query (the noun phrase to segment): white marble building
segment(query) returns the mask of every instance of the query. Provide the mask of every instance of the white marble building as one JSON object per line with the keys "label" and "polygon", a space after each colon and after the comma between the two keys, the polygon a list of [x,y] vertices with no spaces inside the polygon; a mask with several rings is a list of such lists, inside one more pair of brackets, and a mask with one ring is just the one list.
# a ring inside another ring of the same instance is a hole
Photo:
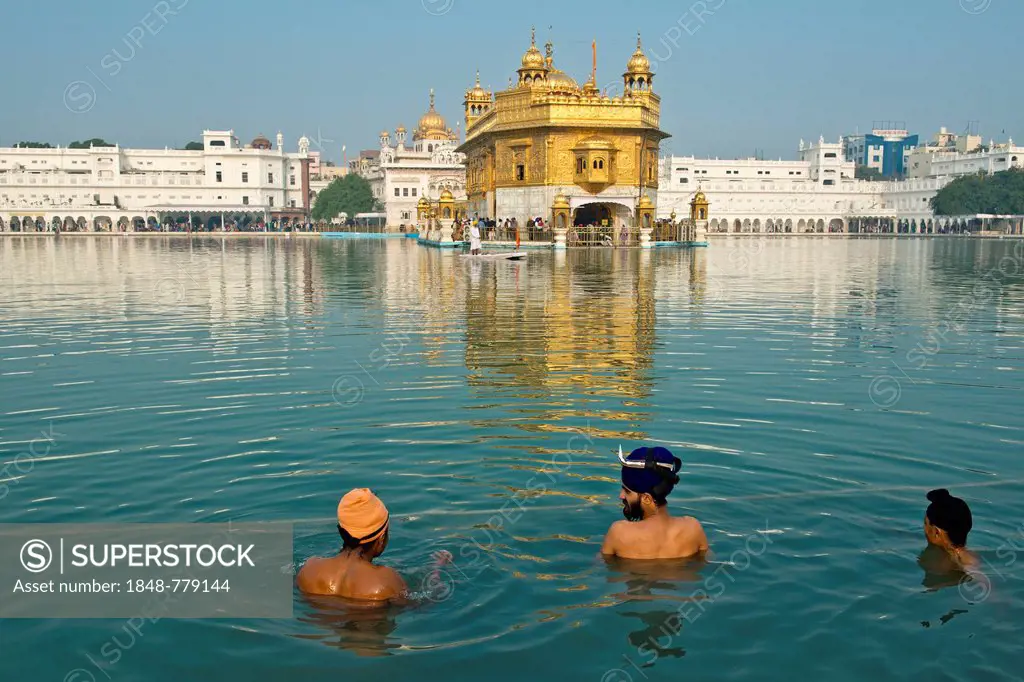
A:
{"label": "white marble building", "polygon": [[1024,147],[1016,146],[1011,137],[1006,143],[998,144],[990,140],[986,150],[967,153],[950,150],[937,150],[926,147],[915,150],[911,155],[909,161],[908,176],[912,178],[921,178],[943,176],[957,176],[984,172],[990,174],[1015,168],[1024,168]]}
{"label": "white marble building", "polygon": [[688,215],[690,201],[700,186],[711,202],[709,232],[838,232],[846,230],[846,217],[850,215],[884,217],[888,215],[878,191],[881,183],[868,183],[854,179],[855,163],[843,159],[843,142],[827,143],[823,138],[814,144],[800,143],[798,160],[718,159],[697,159],[693,157],[668,157],[661,160],[658,199],[658,218],[668,218],[674,211],[678,217]]}
{"label": "white marble building", "polygon": [[157,229],[191,215],[194,229],[211,228],[222,223],[246,225],[255,221],[303,224],[308,218],[311,198],[309,140],[300,138],[298,152],[285,152],[283,135],[277,134],[276,149],[262,135],[244,147],[230,131],[203,131],[203,150],[151,149],[130,149],[117,146],[82,149],[50,148],[0,148],[0,229],[11,231],[51,230],[55,225],[64,230],[92,231]]}
{"label": "white marble building", "polygon": [[[1024,149],[1013,146],[1012,140],[1002,145],[990,144],[990,151],[968,154],[947,151],[931,153],[927,158],[928,176],[898,181],[867,181],[854,179],[854,162],[844,160],[843,143],[828,143],[821,139],[814,145],[801,142],[796,161],[744,159],[734,160],[669,157],[661,159],[658,219],[668,218],[674,211],[679,218],[688,215],[690,201],[700,186],[710,202],[709,232],[845,232],[902,230],[914,233],[939,231],[955,224],[955,219],[937,217],[931,212],[930,201],[940,189],[957,177],[982,171],[991,172],[1024,167]],[[911,163],[924,157],[916,153],[911,158]]]}
{"label": "white marble building", "polygon": [[387,217],[387,225],[392,228],[415,225],[417,218],[416,208],[420,198],[425,197],[436,201],[445,189],[451,191],[457,202],[464,201],[466,180],[465,155],[454,151],[458,144],[458,137],[435,108],[434,94],[431,90],[429,110],[421,118],[417,127],[413,132],[412,146],[407,147],[407,130],[400,125],[396,130],[393,146],[389,131],[382,131],[380,135],[380,152],[378,157],[358,166],[357,171],[369,181],[374,195],[383,206]]}

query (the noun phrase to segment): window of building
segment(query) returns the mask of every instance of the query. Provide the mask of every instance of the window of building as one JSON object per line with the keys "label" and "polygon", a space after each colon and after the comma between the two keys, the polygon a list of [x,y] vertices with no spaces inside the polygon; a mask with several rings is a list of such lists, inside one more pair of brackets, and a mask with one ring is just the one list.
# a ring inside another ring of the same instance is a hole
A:
{"label": "window of building", "polygon": [[763,171],[758,171],[758,175],[762,175],[763,173]]}
{"label": "window of building", "polygon": [[274,176],[272,172],[268,173],[268,183],[271,183],[271,185],[274,181]]}
{"label": "window of building", "polygon": [[291,201],[290,199],[290,206],[291,208],[295,208],[296,206],[296,200],[292,199]]}
{"label": "window of building", "polygon": [[412,188],[412,197],[417,197],[417,188]]}
{"label": "window of building", "polygon": [[242,183],[248,183],[248,172],[242,172]]}
{"label": "window of building", "polygon": [[679,180],[680,184],[687,184],[689,180],[687,179],[689,178],[680,178]]}
{"label": "window of building", "polygon": [[209,146],[214,147],[223,147],[225,146],[225,142],[221,140],[213,140],[209,142]]}
{"label": "window of building", "polygon": [[216,171],[215,178],[216,176],[216,182],[222,182],[222,172],[220,171]]}
{"label": "window of building", "polygon": [[394,195],[395,197],[399,197],[400,195],[400,188],[396,188],[398,187],[394,188]]}
{"label": "window of building", "polygon": [[770,175],[770,171],[765,171],[765,175]]}
{"label": "window of building", "polygon": [[873,155],[872,158],[873,162],[879,162],[880,160],[880,156],[878,155]]}
{"label": "window of building", "polygon": [[827,179],[823,181],[824,186],[825,185],[834,185],[836,180],[832,179]]}
{"label": "window of building", "polygon": [[274,205],[274,197],[272,196],[271,195],[268,199],[268,205],[271,207],[275,206]]}
{"label": "window of building", "polygon": [[244,196],[243,195],[242,200],[243,205],[248,205],[249,203],[249,198],[248,196]]}
{"label": "window of building", "polygon": [[832,152],[826,152],[824,156],[825,158],[829,158],[833,159],[837,158],[837,157],[836,153]]}
{"label": "window of building", "polygon": [[294,187],[296,183],[296,179],[294,175],[290,175],[289,180],[289,185]]}
{"label": "window of building", "polygon": [[516,181],[525,181],[525,165],[520,164],[516,166]]}
{"label": "window of building", "polygon": [[408,197],[409,195],[409,188],[403,188],[403,197]]}

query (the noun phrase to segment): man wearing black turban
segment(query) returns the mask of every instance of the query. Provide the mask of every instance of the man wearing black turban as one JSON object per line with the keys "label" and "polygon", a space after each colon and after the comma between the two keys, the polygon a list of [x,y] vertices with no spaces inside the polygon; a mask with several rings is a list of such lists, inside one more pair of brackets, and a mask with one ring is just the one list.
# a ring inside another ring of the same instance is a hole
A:
{"label": "man wearing black turban", "polygon": [[946,488],[929,491],[927,498],[931,504],[927,508],[924,524],[926,538],[929,544],[945,550],[954,561],[961,566],[973,566],[978,562],[975,556],[967,550],[967,538],[973,526],[973,520],[969,506],[963,499],[952,496]]}
{"label": "man wearing black turban", "polygon": [[693,517],[672,517],[668,510],[666,498],[679,480],[678,473],[682,463],[668,449],[661,447],[635,449],[628,457],[623,457],[620,449],[619,458],[622,465],[622,485],[619,496],[626,520],[612,524],[602,546],[602,554],[630,559],[672,559],[689,557],[708,551],[708,542],[701,524]]}

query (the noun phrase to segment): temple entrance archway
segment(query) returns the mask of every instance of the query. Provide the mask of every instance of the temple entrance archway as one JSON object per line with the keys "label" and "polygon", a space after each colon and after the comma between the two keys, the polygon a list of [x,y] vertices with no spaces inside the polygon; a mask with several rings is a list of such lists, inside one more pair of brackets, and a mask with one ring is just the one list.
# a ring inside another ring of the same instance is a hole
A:
{"label": "temple entrance archway", "polygon": [[618,204],[601,202],[594,202],[580,205],[573,212],[572,225],[577,226],[586,226],[591,225],[612,227],[621,224],[628,224],[630,220],[630,214],[627,208]]}

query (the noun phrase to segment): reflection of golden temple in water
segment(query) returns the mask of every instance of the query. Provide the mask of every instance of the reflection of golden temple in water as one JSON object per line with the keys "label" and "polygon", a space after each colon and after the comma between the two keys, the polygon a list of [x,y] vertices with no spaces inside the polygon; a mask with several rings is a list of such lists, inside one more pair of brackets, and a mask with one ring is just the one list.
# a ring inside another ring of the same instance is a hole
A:
{"label": "reflection of golden temple in water", "polygon": [[[0,272],[15,282],[4,303],[7,313],[27,318],[52,314],[51,308],[73,304],[86,313],[121,319],[143,315],[175,316],[184,305],[192,322],[207,316],[211,323],[231,323],[272,316],[298,315],[309,318],[322,314],[325,292],[321,260],[314,251],[316,245],[303,241],[197,238],[66,238],[61,240],[27,237],[0,240]],[[18,290],[35,292],[32,299],[17,295]]]}
{"label": "reflection of golden temple in water", "polygon": [[[408,249],[402,244],[386,245],[386,273],[381,288],[388,325],[408,329],[412,323],[424,348],[424,363],[450,367],[457,354],[463,355],[469,386],[494,389],[515,388],[517,398],[548,399],[546,412],[556,412],[549,400],[561,393],[620,398],[626,405],[643,401],[650,395],[656,322],[655,305],[657,279],[672,281],[675,293],[692,296],[692,303],[700,304],[706,277],[706,254],[699,252],[672,255],[633,250],[593,250],[544,254],[520,264],[467,262],[456,255],[429,249]],[[584,414],[578,405],[566,403],[564,413]],[[622,420],[636,419],[637,414],[622,414]]]}
{"label": "reflection of golden temple in water", "polygon": [[470,385],[512,385],[549,391],[562,388],[591,395],[613,395],[638,401],[649,395],[655,323],[652,268],[648,254],[624,251],[614,253],[597,251],[555,255],[551,273],[516,269],[501,269],[470,292],[467,302],[466,366],[474,373],[469,376]]}

